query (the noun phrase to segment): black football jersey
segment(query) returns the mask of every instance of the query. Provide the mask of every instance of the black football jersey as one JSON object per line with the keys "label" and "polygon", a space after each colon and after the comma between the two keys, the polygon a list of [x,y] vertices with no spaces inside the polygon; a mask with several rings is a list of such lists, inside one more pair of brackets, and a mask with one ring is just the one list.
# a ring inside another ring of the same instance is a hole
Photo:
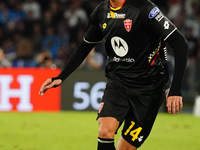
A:
{"label": "black football jersey", "polygon": [[105,40],[105,47],[108,58],[108,63],[107,63],[105,72],[108,79],[117,80],[123,84],[134,89],[141,90],[149,90],[154,89],[161,86],[164,82],[167,83],[167,75],[168,77],[166,62],[166,52],[165,41],[176,29],[172,22],[161,12],[157,6],[150,1],[146,0],[125,0],[123,4],[120,8],[113,8],[110,4],[109,0],[105,0],[95,9],[91,15],[88,27],[84,37],[84,40],[89,43],[97,43]]}

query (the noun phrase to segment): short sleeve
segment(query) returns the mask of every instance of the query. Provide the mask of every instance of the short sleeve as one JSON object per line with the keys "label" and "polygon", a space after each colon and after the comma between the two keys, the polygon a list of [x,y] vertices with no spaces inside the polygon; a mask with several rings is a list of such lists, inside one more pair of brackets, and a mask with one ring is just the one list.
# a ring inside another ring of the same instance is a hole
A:
{"label": "short sleeve", "polygon": [[146,14],[148,16],[146,16],[148,20],[148,24],[150,25],[152,30],[160,37],[165,41],[177,28],[175,26],[159,9],[157,6],[152,3],[150,3],[146,10],[147,11]]}
{"label": "short sleeve", "polygon": [[101,42],[101,41],[103,38],[103,34],[99,24],[101,23],[99,23],[98,8],[96,8],[93,12],[90,17],[88,26],[84,36],[84,41],[88,43],[97,43]]}

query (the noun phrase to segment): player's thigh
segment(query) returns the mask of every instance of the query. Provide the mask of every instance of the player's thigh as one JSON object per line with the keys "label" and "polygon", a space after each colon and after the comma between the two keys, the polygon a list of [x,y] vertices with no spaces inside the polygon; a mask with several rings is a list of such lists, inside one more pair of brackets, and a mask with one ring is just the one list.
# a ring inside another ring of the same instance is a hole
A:
{"label": "player's thigh", "polygon": [[159,109],[160,104],[165,96],[164,92],[161,92],[155,96],[157,94],[152,93],[155,95],[144,95],[137,97],[135,97],[135,101],[132,101],[132,108],[127,115],[124,123],[124,127],[122,131],[122,136],[127,142],[136,147],[140,147],[149,135],[151,131],[153,125]]}
{"label": "player's thigh", "polygon": [[102,98],[101,105],[99,110],[97,119],[103,117],[110,117],[115,118],[121,123],[123,122],[126,116],[129,111],[130,105],[128,101],[129,97],[126,93],[123,87],[118,83],[112,82],[108,82],[106,86],[106,89],[104,90],[104,94]]}

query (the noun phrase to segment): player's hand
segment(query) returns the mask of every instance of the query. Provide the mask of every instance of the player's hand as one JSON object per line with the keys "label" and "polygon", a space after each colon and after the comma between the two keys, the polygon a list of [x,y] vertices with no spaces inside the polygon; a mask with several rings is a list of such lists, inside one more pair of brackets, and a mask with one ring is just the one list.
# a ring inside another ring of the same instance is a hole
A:
{"label": "player's hand", "polygon": [[57,79],[52,82],[52,79],[50,78],[48,78],[42,85],[39,92],[39,95],[43,96],[45,92],[49,89],[54,88],[52,87],[56,87],[62,84],[62,80],[61,79]]}
{"label": "player's hand", "polygon": [[168,110],[168,113],[172,113],[174,116],[176,113],[180,113],[179,112],[183,107],[182,97],[180,96],[169,96],[169,98],[167,93],[166,100],[166,106]]}

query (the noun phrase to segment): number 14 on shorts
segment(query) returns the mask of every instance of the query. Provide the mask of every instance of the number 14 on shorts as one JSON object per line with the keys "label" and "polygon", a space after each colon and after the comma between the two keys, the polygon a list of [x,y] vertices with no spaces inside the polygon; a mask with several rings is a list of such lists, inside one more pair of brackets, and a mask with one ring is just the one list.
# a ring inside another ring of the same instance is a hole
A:
{"label": "number 14 on shorts", "polygon": [[125,135],[126,135],[130,134],[132,137],[132,139],[130,140],[135,141],[137,138],[138,140],[138,135],[139,135],[142,129],[143,128],[139,127],[138,128],[131,131],[132,127],[133,128],[135,124],[135,122],[131,121],[131,124],[124,134]]}

